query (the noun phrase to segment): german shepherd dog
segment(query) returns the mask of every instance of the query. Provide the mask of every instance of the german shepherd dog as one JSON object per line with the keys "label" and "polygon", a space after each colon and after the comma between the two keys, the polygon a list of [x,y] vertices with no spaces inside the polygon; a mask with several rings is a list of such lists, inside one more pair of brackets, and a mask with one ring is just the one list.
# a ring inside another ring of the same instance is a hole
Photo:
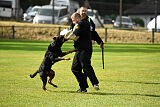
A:
{"label": "german shepherd dog", "polygon": [[30,74],[30,77],[33,78],[37,75],[38,72],[43,83],[43,87],[42,87],[44,91],[49,91],[46,88],[47,81],[47,77],[49,77],[48,83],[53,86],[56,87],[58,86],[52,83],[52,79],[54,78],[55,74],[55,73],[51,68],[54,63],[62,60],[70,60],[70,58],[61,58],[64,56],[68,54],[76,51],[77,50],[73,50],[66,52],[62,52],[61,48],[63,43],[67,40],[63,37],[65,36],[59,35],[61,36],[55,37],[52,39],[55,40],[51,43],[50,44],[47,49],[43,60],[39,68],[34,74]]}

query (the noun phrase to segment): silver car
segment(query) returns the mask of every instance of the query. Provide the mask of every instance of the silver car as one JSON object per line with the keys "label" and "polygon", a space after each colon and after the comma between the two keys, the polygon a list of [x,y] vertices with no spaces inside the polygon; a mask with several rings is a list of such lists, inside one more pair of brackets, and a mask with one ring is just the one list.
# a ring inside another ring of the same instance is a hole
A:
{"label": "silver car", "polygon": [[[122,20],[121,27],[127,29],[133,29],[133,24],[131,18],[127,16],[122,16]],[[120,28],[120,16],[117,16],[115,21],[114,22],[114,26],[113,24],[114,28]]]}
{"label": "silver car", "polygon": [[[47,6],[42,6],[38,11],[36,15],[33,20],[33,23],[43,23],[52,24],[52,6],[50,5],[45,5]],[[54,23],[57,24],[67,24],[68,22],[68,20],[67,20],[69,16],[68,15],[67,7],[62,7],[64,6],[58,7],[60,6],[54,6]]]}
{"label": "silver car", "polygon": [[40,7],[41,9],[41,6],[35,6],[33,7],[29,7],[26,12],[26,13],[23,14],[23,20],[25,21],[32,22],[34,17],[35,17],[36,13],[37,12]]}

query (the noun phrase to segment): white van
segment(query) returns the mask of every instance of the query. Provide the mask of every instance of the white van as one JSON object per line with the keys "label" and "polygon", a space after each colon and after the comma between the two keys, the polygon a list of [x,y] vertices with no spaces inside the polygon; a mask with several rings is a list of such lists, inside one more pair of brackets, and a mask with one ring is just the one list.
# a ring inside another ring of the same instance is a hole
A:
{"label": "white van", "polygon": [[[42,6],[38,11],[36,15],[33,20],[33,23],[43,23],[52,24],[52,6],[50,5],[44,5],[46,6]],[[54,6],[54,23],[57,24],[67,24],[68,22],[68,20],[64,20],[68,18],[68,14],[67,9],[68,8],[61,6],[62,7]]]}
{"label": "white van", "polygon": [[[57,6],[66,6],[68,10],[69,16],[70,16],[80,8],[79,3],[77,1],[69,0],[54,0],[54,5]],[[51,6],[53,2],[53,0],[51,0],[50,3]]]}
{"label": "white van", "polygon": [[[153,19],[148,23],[147,28],[149,32],[153,30],[151,29],[155,29],[155,18]],[[158,15],[157,18],[157,32],[160,32],[160,15]]]}
{"label": "white van", "polygon": [[[10,17],[16,18],[18,13],[18,0],[0,0],[0,17],[1,17],[12,18]],[[21,16],[23,12],[22,13],[23,10],[21,8],[20,13]]]}
{"label": "white van", "polygon": [[12,16],[12,2],[10,1],[2,1],[4,0],[0,1],[0,17],[7,17],[8,18]]}

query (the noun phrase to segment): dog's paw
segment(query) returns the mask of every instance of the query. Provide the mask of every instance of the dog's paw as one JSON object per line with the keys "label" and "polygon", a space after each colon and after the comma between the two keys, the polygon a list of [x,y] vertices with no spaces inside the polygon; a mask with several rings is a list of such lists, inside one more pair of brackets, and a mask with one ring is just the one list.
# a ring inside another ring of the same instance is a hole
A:
{"label": "dog's paw", "polygon": [[34,75],[30,74],[30,78],[33,78],[33,76]]}
{"label": "dog's paw", "polygon": [[43,91],[48,92],[50,91],[46,89],[46,90]]}
{"label": "dog's paw", "polygon": [[59,86],[56,85],[52,85],[56,88]]}

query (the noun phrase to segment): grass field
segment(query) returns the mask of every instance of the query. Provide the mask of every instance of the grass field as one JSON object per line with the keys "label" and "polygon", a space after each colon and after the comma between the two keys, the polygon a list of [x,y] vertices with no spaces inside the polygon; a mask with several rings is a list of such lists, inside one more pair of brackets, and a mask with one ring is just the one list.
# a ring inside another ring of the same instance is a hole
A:
{"label": "grass field", "polygon": [[[0,107],[53,107],[112,107],[110,106],[117,107],[160,107],[160,44],[113,44],[105,43],[105,70],[102,69],[101,51],[98,45],[94,45],[93,49],[92,64],[95,70],[95,72],[100,82],[100,90],[98,91],[94,90],[89,80],[88,79],[89,87],[87,93],[77,93],[75,92],[79,87],[75,78],[70,69],[71,68],[72,60],[68,61],[61,61],[52,66],[54,71],[55,69],[56,75],[54,79],[54,83],[58,85],[58,88],[55,88],[47,84],[47,88],[51,92],[44,92],[41,87],[42,87],[42,83],[38,74],[34,79],[29,78],[29,74],[34,72],[38,69],[40,64],[42,60],[46,49],[50,42],[46,41],[40,41],[18,40],[0,40]],[[63,51],[67,51],[73,48],[73,42],[66,42],[62,48]],[[73,59],[74,53],[64,57],[69,57]]]}

